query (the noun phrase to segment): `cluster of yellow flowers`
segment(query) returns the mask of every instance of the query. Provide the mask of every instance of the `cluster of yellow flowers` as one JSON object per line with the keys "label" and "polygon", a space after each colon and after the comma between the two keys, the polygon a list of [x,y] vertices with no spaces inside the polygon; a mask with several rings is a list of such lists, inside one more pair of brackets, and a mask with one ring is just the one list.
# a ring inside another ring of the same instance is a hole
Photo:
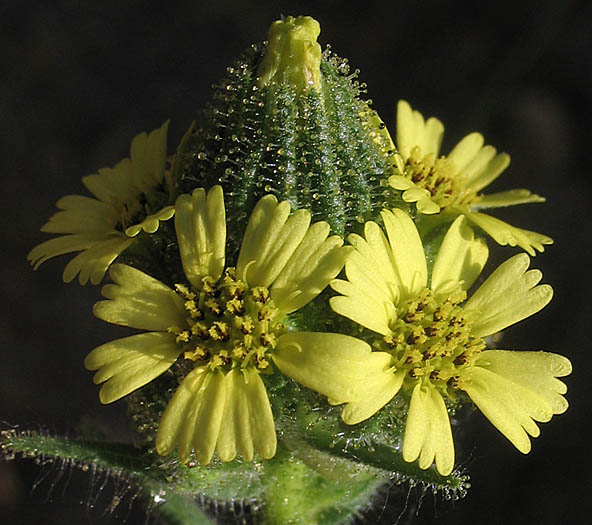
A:
{"label": "cluster of yellow flowers", "polygon": [[[168,184],[166,145],[167,125],[133,139],[130,158],[82,180],[95,197],[67,196],[56,203],[61,210],[41,229],[62,235],[35,247],[28,256],[35,267],[53,256],[80,251],[64,269],[65,282],[79,274],[80,283],[100,283],[108,270],[111,282],[101,289],[105,300],[96,303],[93,313],[104,321],[144,331],[97,347],[86,357],[85,364],[101,387],[100,402],[111,403],[146,385],[182,359],[193,367],[181,382],[162,417],[156,439],[156,451],[165,456],[177,449],[181,462],[209,463],[214,453],[224,462],[239,455],[249,462],[255,455],[271,459],[276,451],[276,426],[262,375],[278,371],[328,398],[330,404],[343,405],[342,420],[352,426],[373,416],[395,396],[406,393],[409,405],[402,448],[403,459],[425,469],[435,464],[439,473],[446,476],[454,469],[455,455],[447,404],[466,394],[488,419],[523,453],[530,451],[530,438],[539,436],[538,425],[567,410],[566,386],[557,379],[572,372],[567,358],[548,352],[487,349],[488,337],[544,308],[554,294],[538,270],[528,270],[530,259],[524,252],[504,261],[467,299],[467,293],[480,276],[488,257],[487,243],[472,230],[475,225],[500,244],[518,245],[531,255],[553,241],[544,235],[514,227],[477,210],[544,200],[524,189],[483,196],[480,191],[498,177],[509,163],[509,157],[484,144],[482,136],[474,132],[463,139],[448,156],[438,156],[444,128],[436,118],[426,120],[402,100],[398,107],[394,173],[387,183],[418,210],[415,221],[402,209],[383,209],[378,222],[366,222],[363,235],[350,234],[347,245],[322,221],[311,224],[311,213],[268,195],[259,200],[250,215],[237,260],[228,262],[224,193],[220,185],[178,196],[173,203],[161,201]],[[141,234],[154,234],[162,221],[173,219],[185,279],[172,288],[132,266],[111,263]],[[329,287],[337,293],[329,299],[332,310],[369,331],[365,340],[344,334],[295,331],[287,320]],[[430,271],[421,237],[435,224],[450,223]]]}

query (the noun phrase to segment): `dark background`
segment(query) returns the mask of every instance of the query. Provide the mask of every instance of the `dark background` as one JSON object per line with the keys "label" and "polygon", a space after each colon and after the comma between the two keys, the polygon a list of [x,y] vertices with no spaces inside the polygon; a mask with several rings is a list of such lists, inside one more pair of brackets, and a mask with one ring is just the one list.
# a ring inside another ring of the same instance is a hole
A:
{"label": "dark background", "polygon": [[[590,461],[588,449],[591,396],[589,342],[592,307],[590,269],[590,122],[592,98],[592,3],[584,1],[500,1],[488,3],[425,1],[362,1],[349,8],[342,2],[237,2],[222,0],[207,2],[75,2],[3,2],[0,11],[0,112],[2,256],[1,284],[3,296],[1,322],[0,419],[23,427],[73,433],[82,425],[116,439],[130,439],[123,403],[100,407],[95,386],[81,362],[90,349],[113,338],[115,331],[91,317],[97,289],[60,282],[66,257],[47,263],[34,273],[24,259],[29,249],[49,237],[38,232],[62,194],[84,192],[79,178],[128,155],[130,139],[139,131],[154,129],[170,117],[169,152],[209,98],[211,84],[224,74],[225,67],[250,43],[264,39],[269,24],[281,14],[310,14],[322,23],[321,41],[361,70],[375,107],[392,130],[397,98],[405,98],[427,115],[436,115],[446,124],[445,153],[469,131],[480,130],[489,142],[513,156],[511,166],[492,189],[527,187],[549,198],[547,204],[524,206],[496,214],[514,224],[549,234],[557,242],[533,262],[555,288],[555,300],[542,312],[505,333],[503,344],[505,348],[544,349],[569,356],[576,372],[568,379],[570,410],[544,426],[529,455],[523,457],[478,413],[471,414],[456,437],[458,458],[471,469],[472,489],[467,498],[453,504],[426,494],[415,523],[468,524],[529,524],[584,523],[590,508]],[[117,487],[109,482],[94,509],[89,503],[89,476],[74,472],[69,484],[59,480],[60,466],[39,468],[30,461],[0,463],[0,520],[4,523],[102,523],[141,523],[146,515],[140,504],[104,516],[105,508]],[[366,522],[395,523],[405,496],[394,490],[388,498],[381,496]],[[406,522],[418,507],[419,495],[413,492],[401,522]],[[494,248],[498,258],[506,258],[517,250]],[[30,486],[40,474],[48,477],[33,493]]]}

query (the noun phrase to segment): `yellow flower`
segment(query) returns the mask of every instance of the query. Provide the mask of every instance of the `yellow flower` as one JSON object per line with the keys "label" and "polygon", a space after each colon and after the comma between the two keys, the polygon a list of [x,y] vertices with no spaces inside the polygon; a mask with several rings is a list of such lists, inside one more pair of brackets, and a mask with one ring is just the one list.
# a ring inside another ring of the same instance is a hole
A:
{"label": "yellow flower", "polygon": [[342,403],[354,399],[357,380],[376,369],[383,356],[373,356],[367,343],[345,335],[288,331],[287,316],[313,300],[342,269],[348,251],[340,237],[329,235],[329,225],[323,221],[310,225],[311,215],[307,209],[291,213],[288,201],[280,203],[271,195],[263,197],[254,208],[246,228],[236,266],[226,266],[226,224],[223,193],[220,186],[215,186],[206,194],[204,189],[196,189],[192,195],[181,195],[176,202],[175,224],[181,259],[187,282],[177,283],[174,290],[136,269],[118,264],[111,266],[110,275],[114,283],[105,286],[102,293],[108,300],[97,303],[93,313],[103,320],[149,332],[110,342],[95,349],[86,357],[85,366],[97,372],[93,381],[103,384],[99,395],[102,403],[110,403],[146,384],[171,367],[181,354],[193,369],[182,381],[162,417],[156,437],[156,450],[163,455],[171,453],[177,445],[180,459],[186,464],[193,454],[199,463],[208,464],[215,450],[222,461],[231,461],[238,453],[249,462],[256,452],[263,458],[273,457],[276,449],[275,425],[265,386],[259,374],[271,373],[275,369]]}
{"label": "yellow flower", "polygon": [[412,109],[406,101],[401,100],[398,104],[397,115],[397,152],[395,156],[395,174],[389,178],[389,185],[402,192],[403,201],[415,203],[418,212],[425,215],[441,214],[452,219],[461,214],[487,233],[500,245],[519,246],[534,257],[535,249],[542,252],[545,245],[554,242],[548,236],[518,228],[476,210],[509,206],[534,202],[544,202],[545,199],[525,189],[516,189],[482,196],[481,191],[495,180],[509,165],[510,157],[504,153],[496,154],[496,149],[491,146],[484,146],[483,136],[478,133],[472,133],[463,138],[447,156],[439,156],[444,130],[442,123],[433,116],[427,120],[417,111]]}
{"label": "yellow flower", "polygon": [[68,263],[63,273],[64,282],[70,282],[79,274],[80,284],[86,284],[90,278],[92,284],[98,284],[103,278],[110,264],[131,245],[136,235],[142,231],[153,233],[158,229],[160,221],[171,219],[174,213],[174,206],[161,206],[168,198],[168,191],[163,187],[166,158],[166,138],[168,122],[148,135],[144,133],[138,135],[132,140],[130,157],[119,162],[115,167],[99,169],[99,173],[83,177],[82,182],[95,198],[78,195],[68,195],[57,201],[57,207],[62,210],[53,215],[41,230],[49,233],[66,234],[47,241],[35,247],[28,255],[28,259],[35,269],[50,258],[72,252],[81,252]]}
{"label": "yellow flower", "polygon": [[444,238],[429,279],[423,246],[415,225],[404,211],[396,209],[381,212],[387,236],[375,222],[365,223],[365,237],[351,235],[349,239],[355,250],[348,258],[345,268],[348,280],[336,280],[330,285],[342,295],[330,299],[333,310],[378,334],[373,345],[383,357],[385,366],[367,381],[366,388],[360,390],[358,399],[346,405],[341,416],[346,423],[355,424],[370,417],[387,403],[401,388],[412,393],[403,442],[403,458],[409,462],[419,459],[419,468],[426,469],[435,461],[437,470],[444,475],[449,474],[454,466],[454,448],[445,399],[455,400],[459,391],[464,391],[492,423],[524,454],[530,450],[529,435],[536,437],[540,433],[535,421],[544,422],[567,409],[567,402],[562,396],[566,391],[565,385],[555,378],[571,373],[571,364],[566,358],[552,353],[486,350],[485,338],[539,311],[551,300],[553,290],[548,284],[538,285],[542,275],[537,269],[528,271],[529,257],[525,254],[516,255],[499,266],[468,300],[466,292],[479,276],[488,256],[487,246],[482,239],[476,239],[465,218],[461,216],[454,221]]}

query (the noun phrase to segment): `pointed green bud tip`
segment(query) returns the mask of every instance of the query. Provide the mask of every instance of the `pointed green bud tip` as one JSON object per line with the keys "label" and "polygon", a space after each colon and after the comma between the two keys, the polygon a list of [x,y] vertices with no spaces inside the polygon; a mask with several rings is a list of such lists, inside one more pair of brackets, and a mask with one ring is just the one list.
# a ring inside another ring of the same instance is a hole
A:
{"label": "pointed green bud tip", "polygon": [[320,24],[311,17],[305,16],[295,17],[289,16],[273,23],[268,31],[268,45],[264,56],[258,70],[258,81],[259,87],[265,87],[274,82],[291,84],[299,92],[313,86],[318,87],[320,83],[321,46],[316,42],[320,32]]}

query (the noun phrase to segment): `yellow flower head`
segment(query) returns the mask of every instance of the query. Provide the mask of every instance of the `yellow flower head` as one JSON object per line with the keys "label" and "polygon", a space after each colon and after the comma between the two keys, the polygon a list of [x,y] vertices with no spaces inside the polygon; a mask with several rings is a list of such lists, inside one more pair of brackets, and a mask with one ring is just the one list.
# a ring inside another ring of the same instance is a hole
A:
{"label": "yellow flower head", "polygon": [[514,227],[498,219],[476,211],[480,209],[510,206],[533,202],[544,202],[545,199],[525,189],[516,189],[483,196],[480,191],[493,182],[509,166],[510,156],[504,153],[497,154],[496,149],[489,145],[485,146],[483,136],[478,133],[472,133],[463,138],[447,156],[440,156],[440,148],[445,128],[438,119],[431,117],[426,121],[418,111],[412,109],[406,101],[401,100],[398,104],[397,115],[397,153],[395,157],[395,174],[389,178],[390,186],[403,192],[402,197],[405,202],[415,203],[419,213],[429,215],[441,213],[453,217],[462,213],[473,223],[490,235],[500,245],[520,246],[531,255],[535,255],[535,250],[544,251],[544,245],[554,242],[548,236]]}
{"label": "yellow flower head", "polygon": [[168,122],[149,134],[141,133],[132,140],[130,157],[119,162],[115,167],[99,169],[99,173],[83,177],[82,182],[95,198],[78,195],[68,195],[57,201],[58,211],[40,230],[50,233],[65,234],[36,246],[27,256],[35,268],[50,258],[72,252],[81,252],[70,261],[63,272],[63,280],[70,283],[78,274],[81,285],[90,282],[97,285],[102,279],[110,264],[133,242],[133,238],[142,230],[152,234],[159,228],[159,221],[170,219],[174,213],[174,206],[162,207],[161,199],[151,202],[156,190],[163,190],[166,156],[166,138]]}
{"label": "yellow flower head", "polygon": [[[118,264],[111,267],[110,276],[114,283],[104,286],[102,293],[108,300],[97,303],[93,312],[104,321],[149,331],[111,342],[94,349],[86,358],[85,367],[96,371],[95,383],[105,382],[100,391],[102,403],[110,403],[146,384],[169,369],[181,354],[194,369],[184,378],[163,415],[156,438],[156,450],[163,455],[171,453],[177,445],[180,459],[186,463],[194,455],[200,464],[208,464],[215,450],[222,461],[230,461],[238,454],[251,461],[256,451],[263,458],[273,457],[276,449],[275,426],[266,390],[260,375],[271,373],[275,369],[343,403],[356,398],[348,366],[365,372],[376,362],[368,345],[354,338],[337,334],[289,332],[284,322],[289,314],[301,308],[315,298],[342,269],[348,250],[340,237],[329,235],[329,226],[324,221],[312,224],[309,210],[291,211],[288,201],[279,203],[272,195],[264,196],[254,208],[246,228],[236,266],[226,265],[226,222],[222,188],[216,185],[208,192],[199,188],[190,195],[181,195],[176,202],[175,224],[180,254],[187,282],[177,284],[174,290],[137,269]],[[333,373],[328,373],[327,362],[338,369]]]}
{"label": "yellow flower head", "polygon": [[502,350],[486,350],[485,338],[539,311],[551,300],[553,290],[547,285],[538,285],[542,275],[537,269],[528,271],[529,257],[525,254],[516,255],[499,266],[468,300],[466,292],[479,276],[488,256],[488,249],[483,240],[475,238],[464,217],[458,216],[445,236],[429,278],[423,246],[415,225],[405,212],[397,209],[382,212],[386,233],[374,222],[365,223],[365,236],[351,235],[349,239],[355,250],[346,261],[347,280],[335,280],[331,286],[342,295],[330,299],[333,310],[378,334],[374,344],[385,361],[385,366],[367,379],[366,388],[360,390],[358,400],[346,404],[342,416],[346,423],[355,424],[373,415],[401,389],[412,392],[403,445],[403,458],[410,462],[419,459],[420,468],[428,468],[435,461],[438,472],[448,475],[454,466],[454,448],[445,399],[454,400],[458,391],[464,391],[492,423],[523,453],[530,451],[529,435],[536,437],[540,433],[535,421],[544,422],[567,409],[565,385],[556,379],[571,372],[571,363],[563,356],[542,352],[514,352]]}

